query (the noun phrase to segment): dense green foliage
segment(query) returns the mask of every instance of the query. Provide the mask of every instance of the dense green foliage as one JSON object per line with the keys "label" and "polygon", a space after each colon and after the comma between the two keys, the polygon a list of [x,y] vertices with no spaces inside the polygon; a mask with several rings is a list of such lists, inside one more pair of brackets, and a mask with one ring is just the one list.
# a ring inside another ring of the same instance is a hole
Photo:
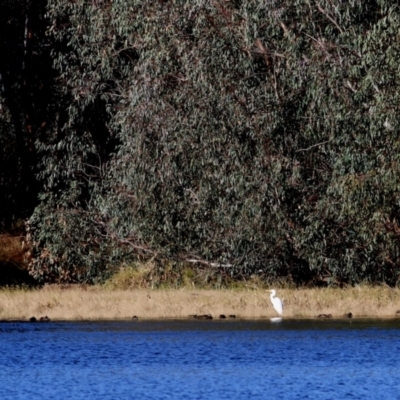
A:
{"label": "dense green foliage", "polygon": [[[27,227],[33,249],[32,274],[43,279],[92,281],[111,271],[113,266],[138,258],[169,259],[214,267],[234,275],[262,272],[270,278],[287,277],[295,282],[352,283],[365,280],[396,285],[399,280],[399,216],[400,155],[399,128],[400,8],[395,1],[283,0],[190,1],[48,0],[46,21],[53,65],[57,73],[48,107],[51,123],[45,133],[36,136],[37,178],[41,186],[39,201]],[[16,135],[11,129],[1,128],[1,141],[9,141],[5,135]]]}

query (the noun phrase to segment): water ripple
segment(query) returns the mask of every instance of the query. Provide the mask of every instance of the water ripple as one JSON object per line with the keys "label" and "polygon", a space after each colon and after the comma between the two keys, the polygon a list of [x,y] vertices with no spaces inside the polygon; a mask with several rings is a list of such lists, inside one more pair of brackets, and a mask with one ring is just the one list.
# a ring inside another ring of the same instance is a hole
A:
{"label": "water ripple", "polygon": [[400,349],[400,325],[398,321],[369,321],[349,323],[345,321],[284,321],[280,324],[272,324],[268,321],[254,321],[216,322],[155,321],[147,322],[52,323],[40,324],[18,323],[0,323],[0,399],[82,399],[86,398],[117,399],[135,398],[148,399],[226,399],[275,398],[291,399],[394,398],[400,393],[398,353]]}

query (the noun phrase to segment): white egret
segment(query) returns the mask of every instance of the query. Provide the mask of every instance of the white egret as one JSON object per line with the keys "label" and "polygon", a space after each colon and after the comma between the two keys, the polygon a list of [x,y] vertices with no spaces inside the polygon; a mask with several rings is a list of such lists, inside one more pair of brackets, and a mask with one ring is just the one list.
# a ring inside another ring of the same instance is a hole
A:
{"label": "white egret", "polygon": [[283,315],[283,304],[280,298],[276,297],[275,298],[276,292],[276,290],[271,290],[268,292],[272,293],[270,295],[270,299],[274,308],[278,314]]}

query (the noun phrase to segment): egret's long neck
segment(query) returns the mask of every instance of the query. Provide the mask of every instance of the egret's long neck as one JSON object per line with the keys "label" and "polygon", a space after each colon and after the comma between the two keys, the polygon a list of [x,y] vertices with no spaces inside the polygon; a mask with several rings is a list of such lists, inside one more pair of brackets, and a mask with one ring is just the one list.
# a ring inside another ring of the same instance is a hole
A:
{"label": "egret's long neck", "polygon": [[270,295],[271,302],[274,297],[276,293],[274,292],[276,291],[272,291]]}

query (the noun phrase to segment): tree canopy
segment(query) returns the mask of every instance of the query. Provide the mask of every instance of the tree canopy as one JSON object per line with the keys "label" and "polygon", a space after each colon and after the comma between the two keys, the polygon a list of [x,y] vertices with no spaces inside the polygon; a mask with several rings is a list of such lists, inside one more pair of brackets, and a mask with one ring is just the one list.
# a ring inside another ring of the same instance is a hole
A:
{"label": "tree canopy", "polygon": [[[385,282],[395,286],[399,279],[399,121],[400,9],[395,1],[275,0],[260,2],[255,0],[125,1],[50,0],[31,5],[22,19],[9,1],[8,18],[18,16],[19,25],[11,23],[16,43],[4,42],[9,55],[0,67],[4,88],[8,79],[20,97],[2,92],[1,141],[9,146],[21,136],[35,146],[3,152],[5,169],[23,160],[14,177],[1,170],[5,198],[11,199],[25,168],[36,176],[34,209],[26,226],[32,249],[31,273],[45,280],[93,281],[110,272],[115,265],[139,258],[166,259],[215,267],[235,275],[261,272],[271,278],[286,277],[299,284],[310,282]],[[30,50],[26,25],[33,33],[38,50]]]}

